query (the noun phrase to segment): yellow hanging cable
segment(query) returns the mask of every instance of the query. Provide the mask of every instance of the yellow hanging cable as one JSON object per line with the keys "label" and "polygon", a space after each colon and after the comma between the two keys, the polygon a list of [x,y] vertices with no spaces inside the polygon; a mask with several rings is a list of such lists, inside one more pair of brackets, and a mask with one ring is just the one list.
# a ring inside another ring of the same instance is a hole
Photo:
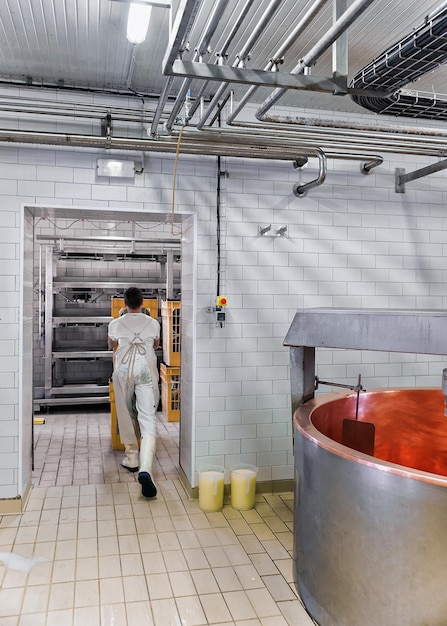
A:
{"label": "yellow hanging cable", "polygon": [[184,127],[182,126],[179,132],[175,157],[173,176],[172,200],[171,223],[171,234],[176,235],[181,234],[181,230],[178,232],[174,232],[174,225],[175,203],[175,195],[176,183],[177,167],[179,155],[181,140]]}

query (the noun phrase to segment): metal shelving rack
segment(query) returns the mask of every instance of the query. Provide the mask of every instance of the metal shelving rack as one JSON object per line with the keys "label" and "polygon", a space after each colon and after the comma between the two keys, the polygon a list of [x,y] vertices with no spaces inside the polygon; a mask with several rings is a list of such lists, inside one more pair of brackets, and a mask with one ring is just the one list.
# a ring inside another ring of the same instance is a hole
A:
{"label": "metal shelving rack", "polygon": [[[57,245],[45,245],[44,283],[39,290],[39,297],[43,297],[44,310],[39,312],[39,324],[43,318],[44,362],[44,384],[43,397],[34,399],[35,408],[53,405],[90,404],[109,402],[109,385],[95,382],[56,384],[55,379],[55,369],[62,364],[75,361],[112,360],[113,351],[99,349],[92,345],[82,345],[82,331],[87,327],[99,327],[108,324],[113,319],[111,315],[87,315],[86,308],[87,299],[94,303],[103,296],[121,295],[129,285],[129,280],[118,278],[108,280],[100,276],[92,278],[57,276],[56,267],[61,259],[66,260],[85,259],[89,251],[85,244],[88,239],[83,239],[81,247],[67,247],[68,240],[54,237],[57,241]],[[158,277],[144,278],[132,277],[131,283],[141,288],[145,294],[149,293],[164,297],[180,292],[180,277],[175,278],[174,264],[180,262],[180,240],[156,240],[138,241],[119,237],[118,246],[125,240],[131,251],[123,252],[122,247],[110,248],[111,239],[104,241],[100,238],[93,238],[98,244],[91,253],[95,261],[120,259],[157,262],[160,270]],[[57,329],[65,327],[73,327],[81,329],[79,347],[58,346],[56,341]],[[56,296],[62,296],[66,301],[73,302],[79,309],[79,315],[59,315],[55,309],[55,300]],[[48,244],[51,237],[41,236]],[[140,252],[135,252],[138,246],[144,249]],[[101,243],[103,247],[104,259],[101,255]],[[73,295],[79,295],[80,299],[74,300]]]}

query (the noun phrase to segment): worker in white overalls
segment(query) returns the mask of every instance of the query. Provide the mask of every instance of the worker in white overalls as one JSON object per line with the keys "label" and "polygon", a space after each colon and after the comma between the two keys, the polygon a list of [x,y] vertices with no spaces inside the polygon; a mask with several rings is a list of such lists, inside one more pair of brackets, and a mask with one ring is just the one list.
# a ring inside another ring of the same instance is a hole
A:
{"label": "worker in white overalls", "polygon": [[[156,415],[159,399],[157,360],[155,350],[159,347],[160,327],[159,322],[141,311],[143,302],[143,295],[141,290],[135,287],[131,287],[124,292],[124,297],[127,313],[111,321],[108,327],[108,348],[115,350],[114,358],[113,383],[120,438],[125,447],[125,456],[121,465],[131,472],[138,472],[138,480],[142,487],[142,494],[146,497],[153,497],[158,493],[152,478],[152,465],[156,447]],[[141,438],[139,451],[138,438]]]}

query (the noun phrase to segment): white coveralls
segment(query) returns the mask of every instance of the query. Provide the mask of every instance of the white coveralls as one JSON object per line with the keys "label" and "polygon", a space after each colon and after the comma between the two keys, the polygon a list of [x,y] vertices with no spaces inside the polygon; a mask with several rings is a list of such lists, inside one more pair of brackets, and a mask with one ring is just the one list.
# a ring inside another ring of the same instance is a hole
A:
{"label": "white coveralls", "polygon": [[138,440],[141,435],[140,460],[140,471],[151,472],[152,460],[155,452],[156,436],[156,411],[159,401],[157,360],[154,348],[154,340],[159,340],[160,326],[158,321],[142,313],[128,313],[111,321],[108,328],[108,336],[119,343],[114,356],[113,383],[120,438],[126,449],[127,462],[123,464],[127,467],[138,466]]}

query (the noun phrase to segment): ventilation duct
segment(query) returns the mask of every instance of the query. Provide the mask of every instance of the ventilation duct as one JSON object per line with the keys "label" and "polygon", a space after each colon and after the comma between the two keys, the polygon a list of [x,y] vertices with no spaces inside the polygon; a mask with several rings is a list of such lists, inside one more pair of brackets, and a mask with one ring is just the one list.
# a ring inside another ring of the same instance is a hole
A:
{"label": "ventilation duct", "polygon": [[447,96],[445,100],[434,94],[420,92],[402,88],[447,62],[447,2],[443,2],[437,10],[425,18],[424,23],[387,50],[356,74],[350,84],[351,88],[390,93],[386,96],[373,96],[351,95],[355,103],[376,113],[384,113],[396,116],[447,120]]}

